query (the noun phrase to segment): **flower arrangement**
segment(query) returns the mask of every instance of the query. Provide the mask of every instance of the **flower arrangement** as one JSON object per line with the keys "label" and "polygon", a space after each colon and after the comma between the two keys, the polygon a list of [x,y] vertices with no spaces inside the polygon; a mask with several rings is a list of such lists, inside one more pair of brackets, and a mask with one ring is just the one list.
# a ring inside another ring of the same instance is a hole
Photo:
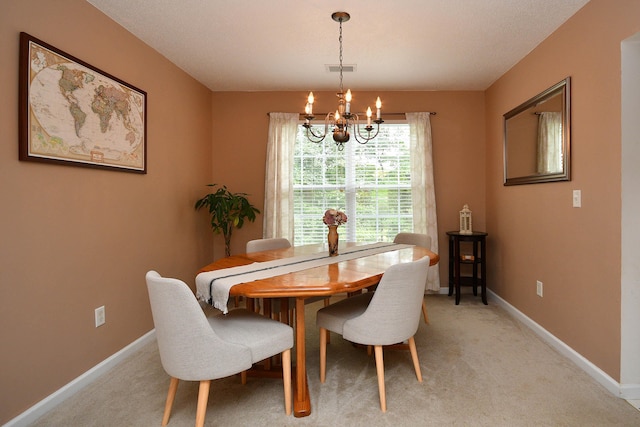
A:
{"label": "flower arrangement", "polygon": [[347,216],[344,212],[333,209],[329,209],[324,213],[323,220],[324,224],[329,226],[333,225],[338,226],[347,223]]}

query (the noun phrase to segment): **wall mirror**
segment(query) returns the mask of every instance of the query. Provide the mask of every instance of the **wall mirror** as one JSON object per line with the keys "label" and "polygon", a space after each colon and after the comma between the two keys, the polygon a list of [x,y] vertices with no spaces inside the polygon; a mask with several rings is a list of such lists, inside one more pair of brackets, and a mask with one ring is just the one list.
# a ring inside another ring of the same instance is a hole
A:
{"label": "wall mirror", "polygon": [[570,76],[508,112],[504,116],[504,185],[512,185],[564,181],[570,181]]}

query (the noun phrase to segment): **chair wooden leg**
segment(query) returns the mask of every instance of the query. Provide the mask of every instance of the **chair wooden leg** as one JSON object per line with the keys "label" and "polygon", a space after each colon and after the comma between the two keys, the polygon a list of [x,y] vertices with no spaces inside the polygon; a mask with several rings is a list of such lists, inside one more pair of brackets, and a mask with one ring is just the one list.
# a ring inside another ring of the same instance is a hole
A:
{"label": "chair wooden leg", "polygon": [[325,383],[326,373],[326,352],[327,338],[328,330],[324,328],[320,328],[319,333],[320,337],[319,342],[320,340],[320,379],[321,383]]}
{"label": "chair wooden leg", "polygon": [[171,377],[171,379],[167,397],[165,407],[164,413],[163,415],[162,426],[166,426],[169,420],[174,400],[177,390],[179,382],[178,378]]}
{"label": "chair wooden leg", "polygon": [[241,383],[242,385],[246,385],[247,381],[247,371],[243,371],[240,373],[241,379]]}
{"label": "chair wooden leg", "polygon": [[415,342],[414,337],[411,337],[408,341],[412,359],[413,361],[414,367],[418,381],[422,383],[422,376],[418,358]]}
{"label": "chair wooden leg", "polygon": [[196,427],[203,427],[204,425],[210,386],[211,380],[200,381],[197,405],[196,420]]}
{"label": "chair wooden leg", "polygon": [[429,324],[429,321],[427,312],[426,305],[423,299],[422,306],[422,311],[424,319],[424,322],[427,324]]}
{"label": "chair wooden leg", "polygon": [[286,415],[290,415],[292,410],[292,396],[291,373],[291,349],[288,349],[281,353],[282,359],[283,378],[284,388],[285,410]]}
{"label": "chair wooden leg", "polygon": [[381,408],[382,412],[386,412],[386,397],[384,377],[383,349],[382,346],[376,345],[374,347],[376,366],[377,375],[378,379],[379,395]]}

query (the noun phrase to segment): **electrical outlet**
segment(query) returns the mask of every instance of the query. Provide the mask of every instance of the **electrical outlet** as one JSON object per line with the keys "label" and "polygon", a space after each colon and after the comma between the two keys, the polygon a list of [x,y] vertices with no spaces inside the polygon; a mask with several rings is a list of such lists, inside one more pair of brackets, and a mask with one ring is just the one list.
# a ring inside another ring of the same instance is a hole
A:
{"label": "electrical outlet", "polygon": [[95,326],[96,328],[102,325],[106,322],[105,311],[105,306],[101,306],[101,307],[95,309]]}
{"label": "electrical outlet", "polygon": [[537,287],[537,291],[536,292],[538,296],[543,297],[543,284],[541,281],[537,281],[536,283]]}

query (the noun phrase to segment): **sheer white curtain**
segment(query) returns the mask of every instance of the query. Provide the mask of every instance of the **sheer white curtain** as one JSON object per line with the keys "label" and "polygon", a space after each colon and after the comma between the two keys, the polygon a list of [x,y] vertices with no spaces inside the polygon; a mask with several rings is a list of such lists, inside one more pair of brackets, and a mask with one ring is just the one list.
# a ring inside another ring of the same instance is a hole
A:
{"label": "sheer white curtain", "polygon": [[562,112],[540,112],[538,122],[538,140],[537,147],[538,151],[537,160],[537,173],[543,174],[554,173],[558,173],[563,170],[562,147]]}
{"label": "sheer white curtain", "polygon": [[[438,254],[438,234],[436,210],[435,190],[433,172],[432,143],[430,116],[428,112],[405,113],[410,127],[412,200],[413,204],[413,232],[426,234],[432,237],[432,251]],[[439,269],[435,267],[429,269],[426,290],[440,291]]]}
{"label": "sheer white curtain", "polygon": [[298,113],[291,113],[271,112],[269,116],[269,129],[266,162],[265,187],[265,200],[263,214],[263,238],[283,237],[288,239],[293,243],[294,239],[293,194],[293,157],[299,117]]}

